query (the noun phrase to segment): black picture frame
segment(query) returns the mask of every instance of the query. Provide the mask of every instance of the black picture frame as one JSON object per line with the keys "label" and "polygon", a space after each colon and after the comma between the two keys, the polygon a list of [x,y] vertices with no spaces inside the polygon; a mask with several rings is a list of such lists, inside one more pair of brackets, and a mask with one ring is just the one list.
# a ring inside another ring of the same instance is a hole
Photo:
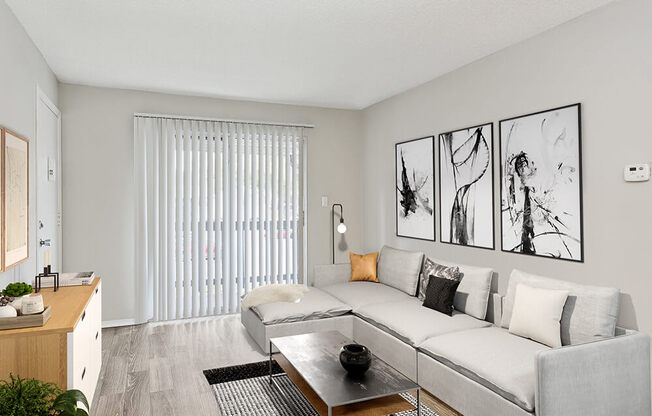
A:
{"label": "black picture frame", "polygon": [[[425,241],[436,241],[436,229],[435,190],[435,139],[434,135],[417,138],[395,143],[395,151],[394,180],[395,208],[395,227],[397,237],[408,238]],[[431,142],[432,152],[430,152],[432,173],[432,194],[433,202],[432,207],[433,211],[432,216],[432,239],[401,234],[399,232],[399,213],[398,209],[399,203],[398,201],[399,195],[397,176],[398,166],[398,156],[399,146],[408,144],[414,142],[429,139]]]}
{"label": "black picture frame", "polygon": [[[496,214],[495,171],[495,152],[494,148],[496,144],[494,122],[492,121],[468,127],[451,130],[438,134],[438,150],[439,154],[438,167],[438,183],[439,201],[438,205],[439,221],[439,240],[441,243],[460,247],[465,247],[495,251],[496,249]],[[444,240],[443,235],[443,228],[442,185],[442,144],[443,136],[454,133],[486,126],[490,126],[492,138],[489,148],[490,156],[490,163],[491,201],[492,234],[491,243],[491,247],[475,245],[468,245],[460,244]]]}
{"label": "black picture frame", "polygon": [[[526,114],[514,117],[507,118],[499,121],[499,164],[500,172],[499,176],[500,186],[500,206],[499,213],[500,217],[501,231],[500,235],[502,252],[528,256],[538,258],[559,260],[577,263],[585,263],[584,232],[584,218],[583,185],[582,126],[582,103],[576,103],[567,105]],[[579,230],[579,259],[559,257],[547,255],[518,252],[511,249],[505,249],[504,233],[503,206],[503,202],[504,182],[503,178],[504,172],[503,147],[503,124],[515,120],[539,115],[576,107],[577,113],[577,124],[578,144],[577,142],[578,178]]]}

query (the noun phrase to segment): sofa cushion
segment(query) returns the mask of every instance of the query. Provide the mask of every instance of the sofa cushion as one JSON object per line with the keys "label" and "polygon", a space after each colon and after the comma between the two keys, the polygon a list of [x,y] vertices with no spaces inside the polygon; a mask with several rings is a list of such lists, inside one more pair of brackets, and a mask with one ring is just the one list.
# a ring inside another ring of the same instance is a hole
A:
{"label": "sofa cushion", "polygon": [[396,249],[384,245],[381,251],[378,266],[378,280],[382,283],[400,290],[411,296],[416,296],[419,279],[424,257],[423,253]]}
{"label": "sofa cushion", "polygon": [[535,405],[536,368],[535,364],[537,353],[550,349],[546,346],[525,338],[510,334],[504,329],[496,327],[484,328],[452,333],[428,339],[419,346],[419,350],[436,360],[484,386],[529,412],[533,412]]}
{"label": "sofa cushion", "polygon": [[326,318],[342,315],[351,311],[351,307],[319,289],[311,287],[299,302],[294,303],[288,302],[276,302],[259,305],[251,308],[259,317],[264,324],[269,325]]}
{"label": "sofa cushion", "polygon": [[507,293],[505,297],[501,324],[502,328],[508,328],[510,323],[513,309],[516,286],[520,283],[539,288],[565,290],[569,292],[562,316],[561,323],[561,335],[562,345],[573,345],[608,338],[614,336],[619,308],[620,293],[618,289],[612,288],[582,285],[527,273],[519,270],[513,270],[508,285]]}
{"label": "sofa cushion", "polygon": [[366,305],[398,301],[411,299],[411,297],[401,291],[381,283],[377,283],[360,281],[335,284],[322,287],[322,290],[351,307],[354,311],[362,306]]}
{"label": "sofa cushion", "polygon": [[314,277],[312,282],[312,286],[319,287],[329,286],[334,284],[347,282],[350,280],[351,272],[351,267],[349,263],[337,263],[339,264],[316,265],[314,267]]}
{"label": "sofa cushion", "polygon": [[489,326],[490,323],[453,310],[453,315],[449,316],[423,306],[419,300],[415,298],[388,303],[367,305],[355,310],[354,313],[366,321],[387,332],[410,345],[416,346],[428,338],[447,333]]}
{"label": "sofa cushion", "polygon": [[433,262],[446,266],[457,266],[462,274],[462,279],[456,294],[454,304],[454,308],[459,311],[476,318],[484,320],[486,317],[493,275],[493,270],[490,268],[478,267],[454,263],[432,258]]}

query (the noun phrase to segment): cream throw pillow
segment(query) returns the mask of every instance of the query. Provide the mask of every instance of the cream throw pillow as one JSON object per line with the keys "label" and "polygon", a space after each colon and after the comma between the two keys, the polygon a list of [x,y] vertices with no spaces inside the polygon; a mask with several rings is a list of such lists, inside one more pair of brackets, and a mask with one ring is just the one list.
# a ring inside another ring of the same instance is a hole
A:
{"label": "cream throw pillow", "polygon": [[569,292],[564,290],[554,290],[531,287],[523,284],[518,284],[516,288],[512,315],[509,327],[510,333],[531,339],[551,347],[562,347],[560,322],[562,314]]}

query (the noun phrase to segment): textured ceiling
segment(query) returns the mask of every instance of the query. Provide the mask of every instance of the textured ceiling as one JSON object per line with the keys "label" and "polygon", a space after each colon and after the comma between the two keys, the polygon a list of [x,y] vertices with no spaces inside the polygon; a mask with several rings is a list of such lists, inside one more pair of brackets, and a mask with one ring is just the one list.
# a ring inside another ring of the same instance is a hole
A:
{"label": "textured ceiling", "polygon": [[6,0],[61,82],[80,84],[342,108],[363,108],[432,79],[606,4],[609,0],[229,0]]}

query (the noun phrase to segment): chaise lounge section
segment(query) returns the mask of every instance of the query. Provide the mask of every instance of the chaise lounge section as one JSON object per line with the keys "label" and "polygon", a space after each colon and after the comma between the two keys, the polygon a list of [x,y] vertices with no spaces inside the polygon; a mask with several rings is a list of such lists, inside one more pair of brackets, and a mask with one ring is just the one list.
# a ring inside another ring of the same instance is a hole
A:
{"label": "chaise lounge section", "polygon": [[[458,411],[467,416],[494,415],[536,415],[543,416],[576,415],[650,415],[650,340],[646,334],[616,329],[620,293],[617,289],[580,285],[533,275],[516,270],[511,274],[506,297],[490,293],[493,270],[458,264],[463,277],[455,296],[455,312],[449,316],[423,306],[412,291],[422,277],[423,254],[384,247],[380,256],[378,270],[380,283],[350,281],[350,264],[316,266],[314,284],[299,304],[273,303],[242,311],[242,323],[262,350],[268,352],[269,338],[321,331],[336,330],[359,343],[369,346],[373,353]],[[542,288],[563,289],[570,293],[561,319],[562,348],[553,348],[508,332],[516,286],[519,282]],[[390,262],[393,275],[389,279],[381,269]],[[415,256],[420,256],[421,260],[415,267]],[[454,265],[438,260],[433,260],[442,265]]]}

